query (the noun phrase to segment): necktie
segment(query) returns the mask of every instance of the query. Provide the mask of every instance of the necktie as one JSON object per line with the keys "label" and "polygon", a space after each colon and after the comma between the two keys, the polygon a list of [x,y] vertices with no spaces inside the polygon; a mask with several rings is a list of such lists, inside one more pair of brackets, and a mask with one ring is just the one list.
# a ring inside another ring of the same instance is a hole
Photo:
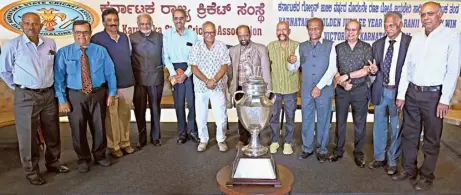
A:
{"label": "necktie", "polygon": [[396,41],[394,40],[389,40],[389,44],[390,43],[385,56],[383,69],[384,75],[384,81],[386,84],[389,83],[389,77],[392,60],[394,47],[393,46]]}
{"label": "necktie", "polygon": [[81,71],[82,87],[82,91],[86,94],[90,94],[92,91],[92,86],[90,70],[88,59],[88,57],[86,53],[86,48],[81,47],[82,53],[80,60],[81,62]]}

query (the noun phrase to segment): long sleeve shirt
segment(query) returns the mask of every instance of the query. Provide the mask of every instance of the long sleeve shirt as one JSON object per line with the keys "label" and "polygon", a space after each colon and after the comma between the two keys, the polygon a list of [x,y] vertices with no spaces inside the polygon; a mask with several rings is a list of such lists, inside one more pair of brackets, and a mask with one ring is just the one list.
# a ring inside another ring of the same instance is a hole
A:
{"label": "long sleeve shirt", "polygon": [[[56,95],[60,104],[67,102],[66,92],[65,89],[68,88],[76,90],[82,90],[81,65],[80,57],[82,53],[80,46],[74,43],[61,48],[57,53],[55,63],[55,73],[54,77],[55,83],[54,87]],[[89,62],[91,78],[93,88],[96,88],[107,82],[109,91],[109,96],[115,96],[116,94],[117,87],[114,64],[111,59],[107,51],[104,47],[91,43],[87,47],[86,52]]]}
{"label": "long sleeve shirt", "polygon": [[[176,75],[176,71],[174,69],[173,63],[188,62],[189,54],[191,49],[193,45],[197,42],[198,38],[197,34],[193,31],[186,28],[181,36],[176,30],[176,28],[171,28],[166,30],[163,36],[163,61],[165,65],[169,72],[170,76]],[[192,75],[192,71],[189,67],[185,72],[188,77]]]}
{"label": "long sleeve shirt", "polygon": [[37,89],[46,88],[52,86],[54,81],[53,78],[53,66],[56,49],[56,45],[53,39],[39,36],[39,41],[37,46],[25,35],[21,35],[7,42],[2,48],[2,52],[0,56],[0,76],[10,88],[15,89],[14,83],[28,88]]}
{"label": "long sleeve shirt", "polygon": [[410,82],[419,86],[431,86],[442,85],[441,97],[439,103],[449,105],[451,99],[455,89],[460,70],[460,33],[452,29],[441,26],[439,26],[427,36],[424,31],[415,34],[412,39],[407,52],[405,64],[402,69],[401,78],[398,91],[397,99],[405,100],[405,96],[409,83]]}

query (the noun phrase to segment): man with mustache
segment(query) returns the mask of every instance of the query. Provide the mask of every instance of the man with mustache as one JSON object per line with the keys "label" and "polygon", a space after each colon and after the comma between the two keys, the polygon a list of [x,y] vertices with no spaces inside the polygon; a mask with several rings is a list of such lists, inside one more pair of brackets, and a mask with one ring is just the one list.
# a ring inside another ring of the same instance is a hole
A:
{"label": "man with mustache", "polygon": [[0,56],[0,76],[11,89],[14,89],[14,115],[16,123],[16,128],[19,145],[20,158],[28,180],[32,185],[41,185],[47,182],[41,177],[39,168],[40,152],[39,146],[37,143],[37,132],[39,119],[42,127],[43,135],[46,144],[45,159],[45,164],[48,171],[60,173],[65,173],[70,172],[68,168],[59,162],[61,150],[60,134],[58,110],[58,106],[53,89],[53,69],[56,47],[54,40],[40,35],[40,30],[43,25],[40,20],[40,16],[35,13],[28,13],[22,14],[20,26],[24,34],[7,42],[3,46],[3,50]]}
{"label": "man with mustache", "polygon": [[[247,69],[249,69],[251,73],[259,75],[253,75],[262,77],[267,84],[267,89],[271,89],[270,72],[268,53],[267,49],[264,45],[257,43],[251,41],[251,35],[249,27],[246,25],[241,25],[237,27],[237,36],[240,44],[232,47],[229,50],[230,55],[231,59],[231,63],[228,69],[228,82],[229,90],[231,97],[237,91],[242,89],[243,84],[250,75],[247,75]],[[238,147],[248,144],[250,133],[242,126],[240,119],[238,122],[239,140]],[[261,72],[252,72],[258,70]]]}
{"label": "man with mustache", "polygon": [[270,42],[267,48],[268,48],[271,71],[272,90],[276,95],[276,100],[273,106],[273,112],[270,121],[270,127],[272,135],[272,142],[270,146],[270,153],[276,153],[279,146],[278,142],[280,126],[280,114],[282,107],[282,101],[283,99],[286,119],[283,154],[291,155],[293,152],[291,143],[294,129],[294,118],[297,105],[297,93],[299,86],[299,76],[297,72],[295,73],[289,71],[287,67],[290,59],[295,58],[295,50],[298,46],[299,42],[289,39],[290,30],[288,22],[282,21],[277,24],[276,33],[278,40]]}
{"label": "man with mustache", "polygon": [[[187,19],[187,15],[185,9],[176,9],[172,14],[172,16],[175,27],[166,30],[163,37],[163,60],[165,65],[169,72],[170,77],[170,81],[172,81],[174,92],[173,90],[174,103],[178,125],[178,135],[177,144],[184,144],[189,139],[197,143],[199,142],[197,130],[197,125],[195,115],[195,104],[194,85],[191,67],[188,66],[187,62],[190,51],[192,47],[198,40],[197,34],[193,31],[185,28],[185,23]],[[185,100],[187,99],[188,116],[186,121],[185,104]]]}
{"label": "man with mustache", "polygon": [[[318,162],[324,163],[327,159],[331,111],[332,97],[334,94],[334,89],[332,85],[333,78],[337,72],[336,59],[336,52],[333,41],[321,38],[324,26],[322,20],[318,18],[312,18],[308,20],[307,27],[308,34],[310,39],[300,44],[295,53],[296,59],[290,59],[288,68],[290,71],[297,72],[299,67],[303,68],[302,77],[302,87],[301,91],[302,105],[302,139],[303,141],[302,152],[298,159],[305,159],[314,153],[314,150],[316,150]],[[314,144],[315,122],[315,115],[317,115],[317,140]]]}
{"label": "man with mustache", "polygon": [[[73,23],[73,34],[75,42],[62,48],[57,52],[54,69],[54,78],[55,82],[54,86],[59,103],[59,112],[67,113],[72,133],[72,139],[73,147],[78,156],[77,169],[79,173],[85,173],[89,171],[89,164],[93,156],[95,163],[105,167],[112,166],[111,160],[106,157],[106,148],[107,148],[105,127],[106,107],[114,105],[116,93],[116,79],[114,65],[107,51],[104,47],[90,43],[91,31],[91,26],[88,21],[78,20]],[[88,144],[87,133],[87,126],[89,126],[93,142],[91,151]]]}
{"label": "man with mustache", "polygon": [[227,109],[225,91],[227,87],[227,70],[230,63],[229,51],[224,43],[215,39],[216,33],[216,28],[214,23],[207,21],[202,25],[203,33],[203,40],[196,43],[192,48],[189,56],[188,63],[191,68],[194,75],[197,79],[194,80],[195,96],[195,103],[197,110],[197,126],[199,130],[200,142],[197,148],[197,151],[201,152],[206,150],[209,138],[207,125],[208,113],[208,106],[211,101],[213,116],[216,122],[216,140],[219,151],[224,152],[228,150],[225,133],[227,122]]}
{"label": "man with mustache", "polygon": [[[439,3],[433,2],[425,2],[420,11],[421,20],[423,24],[424,30],[414,35],[408,49],[408,53],[402,71],[400,84],[398,90],[396,104],[401,110],[403,107],[403,115],[404,119],[401,132],[402,164],[403,170],[391,178],[396,181],[409,179],[415,181],[418,174],[420,178],[414,186],[414,190],[425,190],[431,187],[435,178],[434,172],[438,156],[443,126],[443,119],[447,113],[451,99],[455,90],[460,69],[460,36],[458,30],[447,28],[442,25],[442,20],[443,12]],[[422,149],[424,154],[424,161],[419,169],[417,166],[417,160],[420,136],[423,127],[424,131],[424,137]]]}
{"label": "man with mustache", "polygon": [[160,116],[161,110],[160,105],[164,84],[162,57],[163,35],[152,30],[153,24],[152,17],[148,14],[142,14],[137,17],[137,20],[139,30],[129,36],[132,47],[132,64],[136,82],[134,93],[134,108],[139,134],[139,141],[137,147],[141,148],[147,144],[147,133],[145,116],[147,103],[148,100],[151,120],[151,131],[149,140],[160,140]]}
{"label": "man with mustache", "polygon": [[332,163],[343,157],[344,151],[344,147],[346,135],[346,124],[350,105],[352,108],[353,119],[355,139],[354,143],[354,157],[356,165],[361,168],[365,168],[365,162],[363,148],[365,142],[366,120],[368,105],[367,90],[368,92],[368,75],[370,71],[370,66],[372,58],[372,50],[371,45],[360,40],[361,25],[359,21],[355,20],[350,20],[345,27],[346,40],[336,46],[338,72],[336,76],[336,80],[339,85],[335,88],[336,110],[336,117],[335,148],[329,159]]}
{"label": "man with mustache", "polygon": [[131,44],[127,35],[119,31],[119,20],[118,11],[113,8],[108,8],[102,12],[102,19],[104,27],[104,31],[95,34],[90,40],[94,43],[100,45],[106,48],[115,65],[115,71],[117,79],[117,94],[114,105],[109,106],[108,113],[108,117],[106,118],[107,138],[108,147],[112,152],[111,154],[115,157],[119,158],[124,154],[132,154],[134,151],[130,144],[130,126],[131,110],[134,91],[135,80],[132,67],[131,58]]}

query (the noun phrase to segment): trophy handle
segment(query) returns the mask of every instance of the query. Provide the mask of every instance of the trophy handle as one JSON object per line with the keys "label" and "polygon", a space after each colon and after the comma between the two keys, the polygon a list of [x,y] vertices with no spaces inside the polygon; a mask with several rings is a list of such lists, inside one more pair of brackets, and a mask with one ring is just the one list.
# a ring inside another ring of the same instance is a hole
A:
{"label": "trophy handle", "polygon": [[[235,108],[237,104],[241,102],[239,101],[242,101],[244,96],[243,95],[246,94],[242,91],[236,91],[233,95],[232,99],[233,99],[234,106]],[[238,99],[236,98],[237,96],[237,94],[244,94]]]}
{"label": "trophy handle", "polygon": [[275,103],[276,98],[276,94],[270,90],[267,90],[266,95],[270,101],[270,102]]}

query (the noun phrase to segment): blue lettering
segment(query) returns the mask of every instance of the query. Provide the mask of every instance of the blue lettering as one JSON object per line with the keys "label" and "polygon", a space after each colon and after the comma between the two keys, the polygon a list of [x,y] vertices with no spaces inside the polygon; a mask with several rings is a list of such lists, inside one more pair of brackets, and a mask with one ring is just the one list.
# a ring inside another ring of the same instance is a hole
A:
{"label": "blue lettering", "polygon": [[369,18],[368,21],[368,27],[382,27],[383,25],[383,20],[381,19],[377,19]]}
{"label": "blue lettering", "polygon": [[404,28],[419,28],[420,26],[420,19],[404,19]]}

